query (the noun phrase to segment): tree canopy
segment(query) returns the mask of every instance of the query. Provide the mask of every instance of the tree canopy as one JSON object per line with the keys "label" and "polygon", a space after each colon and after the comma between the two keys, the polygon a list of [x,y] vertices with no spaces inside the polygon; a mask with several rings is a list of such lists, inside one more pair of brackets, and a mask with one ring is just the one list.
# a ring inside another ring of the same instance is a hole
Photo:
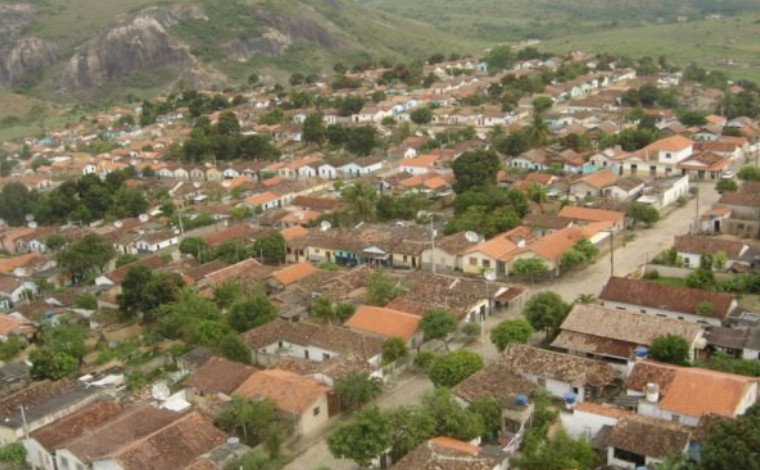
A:
{"label": "tree canopy", "polygon": [[89,277],[104,271],[109,261],[115,257],[116,253],[112,245],[96,234],[88,234],[80,239],[72,243],[65,249],[57,254],[57,260],[59,267],[68,274],[74,283],[80,283]]}
{"label": "tree canopy", "polygon": [[738,469],[751,470],[760,470],[760,458],[758,458],[758,449],[760,449],[760,405],[756,404],[747,410],[745,414],[735,419],[718,421],[708,425],[707,438],[702,447],[700,468],[706,470],[734,470]]}
{"label": "tree canopy", "polygon": [[674,334],[666,334],[655,338],[649,348],[649,355],[652,359],[663,362],[679,365],[688,365],[690,357],[690,347],[688,341],[682,337]]}
{"label": "tree canopy", "polygon": [[483,359],[477,353],[464,349],[460,349],[447,354],[436,357],[433,361],[428,371],[429,378],[436,386],[443,387],[453,387],[484,367]]}
{"label": "tree canopy", "polygon": [[423,333],[425,341],[438,340],[443,341],[446,348],[448,351],[448,337],[457,330],[457,321],[453,314],[448,310],[436,308],[425,312],[419,326]]}
{"label": "tree canopy", "polygon": [[462,193],[470,189],[495,184],[496,182],[496,176],[500,166],[499,160],[497,154],[492,150],[481,150],[468,151],[459,156],[452,164],[452,168],[456,178],[454,189],[457,193]]}
{"label": "tree canopy", "polygon": [[530,323],[523,318],[504,320],[499,323],[491,330],[490,335],[491,342],[495,345],[499,352],[503,352],[506,347],[510,344],[523,344],[527,343],[533,333],[533,329]]}
{"label": "tree canopy", "polygon": [[549,291],[538,293],[532,296],[527,302],[524,309],[524,315],[533,328],[537,330],[543,330],[548,335],[558,330],[571,308],[559,295],[554,292]]}

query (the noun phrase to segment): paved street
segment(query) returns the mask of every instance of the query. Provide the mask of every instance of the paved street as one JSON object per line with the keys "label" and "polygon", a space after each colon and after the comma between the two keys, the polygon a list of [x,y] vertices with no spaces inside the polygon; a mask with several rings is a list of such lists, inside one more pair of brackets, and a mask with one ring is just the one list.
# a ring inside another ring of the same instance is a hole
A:
{"label": "paved street", "polygon": [[[675,236],[687,233],[694,223],[696,214],[696,200],[692,199],[684,207],[673,210],[665,219],[658,222],[654,228],[637,230],[635,240],[628,242],[623,247],[617,244],[614,253],[614,271],[616,275],[624,275],[634,270],[651,258],[671,245]],[[554,283],[535,285],[532,291],[537,292],[550,290],[562,295],[568,303],[573,300],[580,294],[591,294],[598,295],[609,277],[611,268],[610,254],[606,253],[592,265],[580,271],[564,276]],[[378,400],[377,404],[382,408],[416,404],[425,392],[432,389],[432,384],[424,375],[401,378],[398,383],[392,384],[392,389]],[[355,470],[359,468],[351,461],[333,459],[323,439],[318,439],[308,449],[284,469],[289,470],[315,470],[321,466],[325,466],[333,470]],[[699,185],[699,207],[700,213],[710,207],[719,197],[714,188],[714,183],[703,183]],[[483,342],[479,340],[467,346],[471,349],[484,355],[487,361],[497,356],[496,348],[487,340]],[[486,326],[487,330],[506,317],[502,314],[488,319]],[[452,350],[462,345],[451,344]]]}

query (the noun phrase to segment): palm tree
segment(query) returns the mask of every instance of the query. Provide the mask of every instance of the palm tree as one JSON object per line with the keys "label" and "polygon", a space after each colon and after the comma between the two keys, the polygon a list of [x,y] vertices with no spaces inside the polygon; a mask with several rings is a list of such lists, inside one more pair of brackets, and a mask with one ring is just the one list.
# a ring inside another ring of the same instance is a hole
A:
{"label": "palm tree", "polygon": [[377,199],[377,193],[373,188],[361,182],[357,182],[343,190],[342,195],[342,200],[348,204],[348,211],[354,221],[370,221],[374,219],[375,213],[375,207]]}
{"label": "palm tree", "polygon": [[534,183],[531,183],[528,187],[528,198],[534,203],[538,204],[540,212],[543,214],[543,206],[542,204],[548,200],[548,193],[546,187],[542,185]]}
{"label": "palm tree", "polygon": [[525,134],[531,147],[533,148],[540,147],[546,144],[549,134],[549,128],[547,123],[539,113],[534,113],[532,116],[531,122],[525,129]]}
{"label": "palm tree", "polygon": [[579,294],[576,298],[574,302],[574,303],[579,304],[587,305],[596,303],[597,300],[595,295],[593,294]]}

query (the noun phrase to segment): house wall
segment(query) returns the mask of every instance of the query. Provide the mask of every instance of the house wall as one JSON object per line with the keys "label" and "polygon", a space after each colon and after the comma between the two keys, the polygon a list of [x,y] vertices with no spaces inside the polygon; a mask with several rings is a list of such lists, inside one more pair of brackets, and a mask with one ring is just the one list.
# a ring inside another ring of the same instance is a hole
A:
{"label": "house wall", "polygon": [[432,270],[433,259],[435,261],[436,267],[436,271],[454,271],[458,269],[462,270],[462,258],[456,254],[450,254],[443,250],[438,248],[434,250],[432,248],[422,251],[421,258],[422,268],[428,270]]}
{"label": "house wall", "polygon": [[684,149],[677,151],[658,151],[658,158],[659,162],[663,163],[667,163],[671,164],[679,162],[691,156],[693,152],[693,147],[690,145]]}
{"label": "house wall", "polygon": [[420,268],[420,256],[414,255],[409,255],[397,254],[395,253],[391,255],[392,263],[393,268],[401,268],[416,269]]}
{"label": "house wall", "polygon": [[760,360],[760,350],[748,348],[744,348],[742,351],[742,359],[749,360]]}
{"label": "house wall", "polygon": [[[619,468],[634,470],[637,468],[633,463],[618,459],[614,458],[614,448],[610,446],[607,452],[607,464],[612,467]],[[648,468],[654,468],[658,464],[663,462],[661,459],[657,459],[649,457],[645,457],[645,463]]]}
{"label": "house wall", "polygon": [[753,383],[749,384],[735,413],[736,415],[740,415],[745,413],[747,409],[756,403],[758,398],[758,382]]}
{"label": "house wall", "polygon": [[569,190],[570,194],[578,198],[584,198],[587,196],[594,197],[599,195],[600,191],[596,188],[589,185],[584,182],[579,182],[571,186]]}
{"label": "house wall", "polygon": [[340,353],[312,346],[305,346],[283,341],[274,343],[255,352],[272,356],[281,355],[287,355],[293,357],[304,358],[316,362],[322,362],[330,358],[337,357]]}
{"label": "house wall", "polygon": [[27,453],[26,458],[26,462],[35,470],[55,470],[55,457],[44,448],[39,442],[32,438],[30,439],[26,439],[22,442]]}
{"label": "house wall", "polygon": [[648,307],[605,300],[601,303],[606,307],[623,310],[673,319],[686,321],[694,323],[705,324],[716,326],[721,326],[721,319],[710,316],[705,316],[671,311],[659,308]]}
{"label": "house wall", "polygon": [[[57,449],[55,455],[56,465],[59,470],[76,470],[85,469],[89,467],[73,454],[66,449]],[[101,468],[106,468],[104,467],[98,467]]]}
{"label": "house wall", "polygon": [[600,431],[603,426],[614,426],[618,420],[612,417],[576,410],[569,412],[561,412],[560,417],[563,428],[567,431],[570,436],[576,439],[585,438],[590,441]]}
{"label": "house wall", "polygon": [[328,413],[328,402],[326,394],[323,394],[299,416],[298,431],[300,435],[310,435],[316,431],[327,422],[329,418]]}
{"label": "house wall", "polygon": [[464,273],[478,275],[485,269],[491,269],[495,270],[497,266],[497,261],[491,257],[478,251],[475,251],[462,255],[461,260],[461,268]]}
{"label": "house wall", "polygon": [[564,394],[568,392],[572,392],[576,394],[578,403],[584,401],[584,389],[582,385],[576,386],[572,384],[549,378],[543,378],[536,375],[524,373],[520,373],[524,378],[544,388],[556,398],[564,399]]}
{"label": "house wall", "polygon": [[661,408],[654,403],[651,403],[645,400],[641,400],[638,407],[638,414],[668,421],[676,421],[688,426],[696,427],[699,421],[700,417],[690,416],[665,410]]}
{"label": "house wall", "polygon": [[103,459],[105,460],[95,461],[92,466],[93,470],[125,470],[118,462],[112,459]]}

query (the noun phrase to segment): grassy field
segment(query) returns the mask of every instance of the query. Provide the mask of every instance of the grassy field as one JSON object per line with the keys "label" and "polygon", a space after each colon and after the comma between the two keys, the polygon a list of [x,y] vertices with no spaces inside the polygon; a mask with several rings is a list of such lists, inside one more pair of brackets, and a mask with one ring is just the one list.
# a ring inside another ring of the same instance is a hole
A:
{"label": "grassy field", "polygon": [[358,0],[363,3],[397,15],[429,23],[457,35],[497,41],[505,41],[529,38],[546,39],[581,32],[659,22],[674,22],[678,16],[685,16],[695,20],[713,12],[728,15],[760,11],[760,3],[755,0],[726,0],[719,2],[706,0],[456,0]]}
{"label": "grassy field", "polygon": [[633,57],[665,55],[671,62],[682,65],[694,62],[706,68],[723,70],[733,79],[746,78],[760,83],[760,13],[741,17],[729,17],[720,19],[691,22],[680,24],[654,25],[586,34],[574,35],[543,42],[540,47],[548,51],[564,52],[579,50],[625,54]]}

